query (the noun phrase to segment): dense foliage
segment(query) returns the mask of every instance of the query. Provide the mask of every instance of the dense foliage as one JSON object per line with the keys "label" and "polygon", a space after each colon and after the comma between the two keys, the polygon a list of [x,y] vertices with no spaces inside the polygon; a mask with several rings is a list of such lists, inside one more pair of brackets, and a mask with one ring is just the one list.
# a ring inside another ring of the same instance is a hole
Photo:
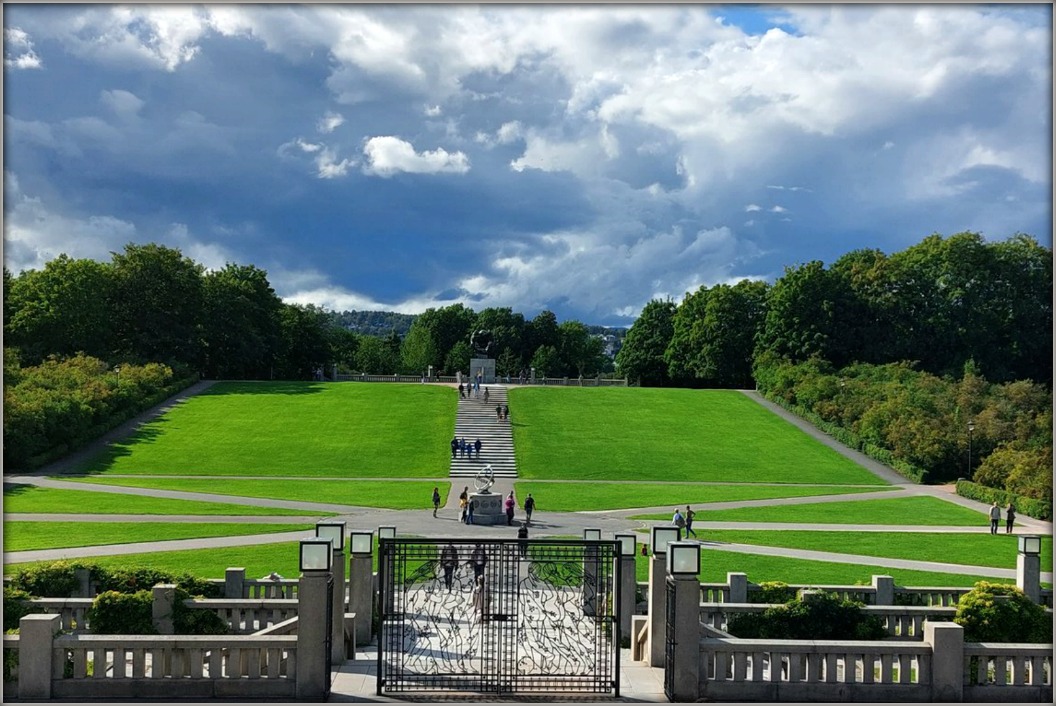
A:
{"label": "dense foliage", "polygon": [[1052,619],[1041,606],[1033,602],[1017,586],[979,581],[972,590],[962,595],[958,603],[954,622],[964,627],[966,642],[1050,643],[1052,639]]}
{"label": "dense foliage", "polygon": [[4,470],[35,467],[54,459],[87,442],[182,389],[192,382],[190,378],[176,379],[170,367],[156,363],[141,365],[122,363],[115,370],[99,359],[80,354],[64,359],[49,357],[37,366],[21,367],[18,352],[5,348],[4,355]]}
{"label": "dense foliage", "polygon": [[880,617],[864,615],[861,604],[843,600],[834,593],[820,592],[791,600],[784,605],[775,605],[760,613],[744,613],[731,618],[726,632],[743,639],[843,640],[879,640],[887,636]]}
{"label": "dense foliage", "polygon": [[18,630],[20,626],[20,619],[32,612],[32,606],[25,602],[33,597],[29,592],[21,589],[4,586],[3,623],[4,631]]}
{"label": "dense foliage", "polygon": [[91,580],[98,585],[100,591],[114,591],[125,593],[148,589],[159,583],[173,583],[190,594],[211,598],[222,597],[222,588],[206,580],[188,573],[174,573],[141,566],[128,566],[106,567],[92,562],[59,560],[35,565],[18,571],[12,576],[11,587],[39,597],[69,597],[75,595],[80,587],[77,575],[78,570],[87,569]]}

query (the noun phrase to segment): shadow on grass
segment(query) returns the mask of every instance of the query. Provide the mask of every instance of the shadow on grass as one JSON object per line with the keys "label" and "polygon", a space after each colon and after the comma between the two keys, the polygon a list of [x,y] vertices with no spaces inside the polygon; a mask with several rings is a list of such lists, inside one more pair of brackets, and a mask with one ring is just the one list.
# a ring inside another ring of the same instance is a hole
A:
{"label": "shadow on grass", "polygon": [[154,441],[161,435],[163,426],[169,422],[163,417],[156,417],[142,423],[129,435],[119,440],[110,443],[104,449],[81,462],[62,475],[77,476],[87,476],[105,473],[115,462],[119,458],[131,455],[131,448],[137,445]]}
{"label": "shadow on grass", "polygon": [[219,381],[199,394],[200,397],[239,395],[267,394],[272,395],[301,395],[318,393],[323,391],[328,383],[305,381]]}

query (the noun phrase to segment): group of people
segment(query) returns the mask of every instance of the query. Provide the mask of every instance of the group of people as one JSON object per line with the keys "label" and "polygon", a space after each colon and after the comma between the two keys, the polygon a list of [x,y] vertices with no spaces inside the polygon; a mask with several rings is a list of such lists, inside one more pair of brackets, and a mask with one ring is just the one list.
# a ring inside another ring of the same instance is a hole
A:
{"label": "group of people", "polygon": [[695,538],[698,536],[692,528],[693,521],[695,517],[695,513],[688,504],[684,513],[678,508],[675,508],[671,522],[681,530],[685,529],[685,537],[687,538],[691,535]]}
{"label": "group of people", "polygon": [[469,498],[468,487],[466,485],[459,496],[460,522],[464,524],[473,524],[473,513],[475,506],[475,501]]}
{"label": "group of people", "polygon": [[508,419],[509,411],[508,405],[497,405],[496,410],[497,420],[501,421]]}
{"label": "group of people", "polygon": [[[998,534],[998,528],[1001,518],[1001,509],[995,500],[989,512],[990,524],[990,534]],[[1006,534],[1012,533],[1016,514],[1015,508],[1012,502],[1009,502],[1006,512]]]}
{"label": "group of people", "polygon": [[450,443],[452,459],[459,458],[474,458],[474,454],[477,459],[479,459],[482,446],[482,441],[478,438],[473,442],[468,442],[463,438],[453,437]]}

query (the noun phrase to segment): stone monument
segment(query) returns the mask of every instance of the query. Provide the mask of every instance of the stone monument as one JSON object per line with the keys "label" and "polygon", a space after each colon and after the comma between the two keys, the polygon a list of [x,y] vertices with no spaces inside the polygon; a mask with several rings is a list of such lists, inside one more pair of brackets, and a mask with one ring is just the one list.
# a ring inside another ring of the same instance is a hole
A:
{"label": "stone monument", "polygon": [[474,485],[476,492],[470,493],[469,499],[474,505],[473,520],[474,524],[488,525],[505,524],[507,520],[503,506],[503,499],[501,495],[490,491],[494,481],[494,475],[491,465],[489,464],[478,472],[474,480]]}
{"label": "stone monument", "polygon": [[475,331],[471,336],[470,344],[476,354],[470,361],[469,379],[471,383],[477,380],[478,371],[481,375],[481,384],[492,384],[496,382],[496,361],[491,355],[495,347],[492,334],[489,330],[483,329]]}

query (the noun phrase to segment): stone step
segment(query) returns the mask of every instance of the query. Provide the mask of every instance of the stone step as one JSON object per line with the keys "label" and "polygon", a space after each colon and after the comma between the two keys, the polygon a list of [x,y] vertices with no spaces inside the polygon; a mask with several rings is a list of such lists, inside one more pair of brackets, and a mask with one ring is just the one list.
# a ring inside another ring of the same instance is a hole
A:
{"label": "stone step", "polygon": [[[508,422],[496,418],[495,406],[508,404],[507,389],[502,385],[488,384],[481,386],[480,394],[476,395],[471,391],[467,392],[467,397],[458,399],[454,436],[471,443],[479,438],[482,443],[481,459],[460,457],[451,459],[449,475],[454,478],[473,478],[485,465],[490,464],[495,477],[507,479],[517,478],[512,432]],[[483,392],[486,387],[488,391],[488,402],[483,401]]]}

